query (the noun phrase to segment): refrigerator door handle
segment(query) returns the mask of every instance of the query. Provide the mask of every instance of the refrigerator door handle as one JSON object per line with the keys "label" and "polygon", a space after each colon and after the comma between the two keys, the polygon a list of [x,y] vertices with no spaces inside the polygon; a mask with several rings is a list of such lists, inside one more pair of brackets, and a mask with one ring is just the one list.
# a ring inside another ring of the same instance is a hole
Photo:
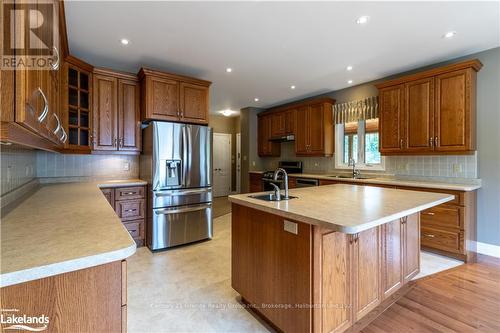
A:
{"label": "refrigerator door handle", "polygon": [[155,196],[161,197],[166,196],[182,196],[210,192],[212,188],[206,188],[208,189],[204,189],[184,190],[177,190],[165,192],[155,192]]}
{"label": "refrigerator door handle", "polygon": [[186,184],[187,172],[189,172],[190,166],[189,168],[188,153],[187,149],[188,151],[187,137],[186,133],[187,129],[185,125],[182,125],[181,131],[182,133],[182,162],[183,166],[182,171],[182,179],[181,181],[183,186],[187,186]]}
{"label": "refrigerator door handle", "polygon": [[183,208],[175,209],[155,209],[154,211],[156,215],[161,215],[176,214],[190,212],[198,211],[206,209],[211,207],[211,204],[205,204],[200,206],[194,207]]}

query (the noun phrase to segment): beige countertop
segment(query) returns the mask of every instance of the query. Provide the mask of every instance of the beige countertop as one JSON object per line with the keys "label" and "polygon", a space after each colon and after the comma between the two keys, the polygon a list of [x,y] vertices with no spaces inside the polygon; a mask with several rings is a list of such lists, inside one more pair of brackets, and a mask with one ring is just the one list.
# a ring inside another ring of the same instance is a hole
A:
{"label": "beige countertop", "polygon": [[[431,188],[447,190],[464,191],[473,191],[481,188],[481,185],[473,184],[450,183],[446,182],[433,181],[407,180],[383,177],[378,177],[374,176],[374,178],[366,179],[338,178],[332,177],[333,174],[324,174],[304,173],[299,174],[289,174],[290,177],[302,178],[319,179],[330,180],[339,182],[354,183],[379,184],[385,185],[404,186],[412,187]],[[262,171],[249,171],[249,173],[262,173]]]}
{"label": "beige countertop", "polygon": [[[135,253],[137,246],[98,187],[109,183],[103,181],[96,183],[65,183],[45,185],[41,186],[31,195],[19,204],[3,217],[1,223],[1,247],[0,288],[11,285],[86,268],[124,259]],[[127,181],[113,183],[122,186],[138,183]]]}
{"label": "beige countertop", "polygon": [[101,188],[112,188],[130,186],[143,186],[147,185],[147,182],[143,180],[139,179],[126,179],[124,180],[107,180],[99,181],[97,182],[100,189]]}
{"label": "beige countertop", "polygon": [[229,200],[234,203],[274,214],[297,221],[326,227],[336,231],[352,234],[375,227],[449,201],[454,199],[453,195],[437,193],[382,188],[378,187],[336,184],[323,186],[291,189],[289,194],[298,198],[276,202],[269,202],[248,197],[257,193],[228,196]]}

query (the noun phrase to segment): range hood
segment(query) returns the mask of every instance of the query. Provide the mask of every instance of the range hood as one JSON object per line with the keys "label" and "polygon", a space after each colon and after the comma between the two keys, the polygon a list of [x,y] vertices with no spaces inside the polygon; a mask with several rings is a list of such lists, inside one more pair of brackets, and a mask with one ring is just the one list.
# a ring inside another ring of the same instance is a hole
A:
{"label": "range hood", "polygon": [[293,134],[289,134],[291,135],[287,135],[272,137],[271,136],[270,141],[279,142],[284,142],[295,141],[295,135]]}

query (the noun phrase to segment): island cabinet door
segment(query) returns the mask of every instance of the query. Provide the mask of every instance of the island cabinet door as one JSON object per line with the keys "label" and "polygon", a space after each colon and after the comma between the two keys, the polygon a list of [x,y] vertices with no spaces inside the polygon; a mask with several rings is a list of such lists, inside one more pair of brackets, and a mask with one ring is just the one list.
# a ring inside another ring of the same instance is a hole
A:
{"label": "island cabinet door", "polygon": [[381,225],[382,231],[382,282],[383,298],[385,299],[397,290],[402,286],[402,241],[401,236],[402,224],[400,219]]}
{"label": "island cabinet door", "polygon": [[349,235],[352,252],[353,274],[353,288],[354,322],[359,320],[377,306],[381,301],[381,294],[380,290],[381,272],[380,268],[381,260],[381,227],[376,227],[353,235]]}
{"label": "island cabinet door", "polygon": [[403,249],[403,283],[410,281],[413,277],[419,273],[420,265],[420,214],[418,213],[406,217],[402,219]]}
{"label": "island cabinet door", "polygon": [[313,302],[315,305],[313,312],[313,332],[342,332],[349,328],[352,324],[352,285],[351,281],[352,269],[352,240],[350,236],[344,233],[336,232],[329,229],[318,227],[314,227],[313,238],[313,287]]}

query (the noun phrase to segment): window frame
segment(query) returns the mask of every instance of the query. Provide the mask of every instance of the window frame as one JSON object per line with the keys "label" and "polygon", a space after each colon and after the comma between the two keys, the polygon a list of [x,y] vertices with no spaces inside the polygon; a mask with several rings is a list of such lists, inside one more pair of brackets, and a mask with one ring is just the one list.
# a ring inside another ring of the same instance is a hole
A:
{"label": "window frame", "polygon": [[[357,136],[358,134],[358,154],[357,158],[356,169],[362,170],[381,171],[386,171],[385,156],[381,156],[380,164],[368,164],[364,163],[365,159],[365,136],[366,120],[359,120],[358,123]],[[348,166],[348,163],[344,163],[344,153],[345,155],[344,146],[344,124],[336,124],[335,127],[335,168],[338,169],[352,169],[352,167]],[[380,131],[379,133],[379,141],[380,139]],[[358,161],[364,161],[362,163]]]}

